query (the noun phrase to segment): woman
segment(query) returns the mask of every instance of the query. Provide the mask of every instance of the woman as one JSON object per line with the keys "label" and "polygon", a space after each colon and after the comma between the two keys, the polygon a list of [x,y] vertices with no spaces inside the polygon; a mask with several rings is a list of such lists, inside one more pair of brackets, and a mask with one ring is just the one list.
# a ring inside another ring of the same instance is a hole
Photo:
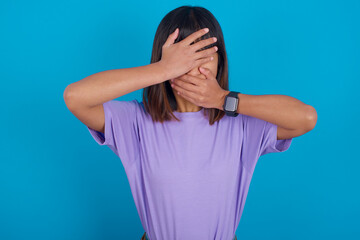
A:
{"label": "woman", "polygon": [[[141,239],[166,240],[220,239],[224,240],[237,239],[235,233],[241,217],[254,168],[260,156],[272,152],[282,152],[288,149],[294,137],[302,135],[314,127],[316,120],[316,112],[314,108],[288,96],[280,95],[249,95],[233,91],[231,99],[228,95],[228,67],[223,34],[219,24],[213,15],[207,10],[201,7],[182,6],[169,12],[162,20],[156,32],[152,52],[151,64],[133,68],[110,70],[94,74],[68,86],[64,93],[65,102],[70,111],[87,126],[90,133],[98,144],[108,146],[121,160],[127,175],[137,210],[145,232]],[[143,88],[143,101],[121,101],[113,99]],[[231,105],[236,106],[231,111]]]}

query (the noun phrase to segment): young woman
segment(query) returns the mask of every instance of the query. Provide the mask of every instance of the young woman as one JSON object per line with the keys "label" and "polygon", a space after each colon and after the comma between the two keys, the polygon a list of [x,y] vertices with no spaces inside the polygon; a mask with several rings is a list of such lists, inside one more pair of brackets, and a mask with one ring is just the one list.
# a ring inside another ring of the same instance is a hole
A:
{"label": "young woman", "polygon": [[[317,116],[314,108],[288,96],[282,95],[250,95],[228,90],[228,67],[223,34],[218,22],[209,11],[201,7],[182,6],[171,11],[161,21],[156,32],[153,47],[151,63],[144,66],[112,70],[96,73],[68,86],[64,93],[65,102],[70,111],[87,126],[90,133],[98,144],[108,146],[121,160],[127,175],[137,210],[145,232],[141,239],[162,240],[228,240],[237,239],[235,233],[241,217],[253,172],[258,159],[262,155],[273,152],[282,152],[288,149],[294,137],[299,136],[311,130],[315,125]],[[143,88],[143,100],[121,101],[113,99]]]}

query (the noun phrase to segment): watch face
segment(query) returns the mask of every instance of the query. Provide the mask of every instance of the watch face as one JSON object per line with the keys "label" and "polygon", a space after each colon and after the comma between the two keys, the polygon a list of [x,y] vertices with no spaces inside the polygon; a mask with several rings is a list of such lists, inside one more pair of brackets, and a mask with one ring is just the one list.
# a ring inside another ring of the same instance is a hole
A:
{"label": "watch face", "polygon": [[238,100],[237,98],[233,97],[227,97],[225,108],[226,111],[235,111],[237,110]]}

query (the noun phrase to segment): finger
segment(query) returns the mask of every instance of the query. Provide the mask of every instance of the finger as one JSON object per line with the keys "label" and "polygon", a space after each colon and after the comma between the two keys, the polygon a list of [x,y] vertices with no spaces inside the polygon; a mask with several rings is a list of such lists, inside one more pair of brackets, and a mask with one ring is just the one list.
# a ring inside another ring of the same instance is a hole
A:
{"label": "finger", "polygon": [[206,57],[210,56],[215,53],[217,52],[218,48],[219,47],[216,46],[212,47],[208,49],[200,51],[196,53],[195,52],[195,56],[197,59]]}
{"label": "finger", "polygon": [[206,79],[209,79],[215,77],[211,74],[213,73],[207,68],[201,67],[199,69],[201,73],[203,73],[205,75]]}
{"label": "finger", "polygon": [[215,43],[216,41],[216,37],[209,37],[211,38],[204,39],[195,43],[193,45],[189,45],[195,50],[193,51],[202,51],[201,49],[207,46]]}
{"label": "finger", "polygon": [[192,84],[195,85],[199,86],[201,84],[201,80],[203,80],[202,78],[200,81],[200,79],[191,75],[187,74],[181,76],[175,80],[177,83],[178,79],[180,81],[184,81]]}
{"label": "finger", "polygon": [[197,59],[195,62],[195,66],[197,67],[202,65],[213,60],[215,58],[211,56],[212,57],[208,57]]}
{"label": "finger", "polygon": [[179,79],[178,79],[175,81],[170,85],[174,88],[177,88],[178,87],[186,90],[187,91],[191,92],[198,93],[198,91],[199,87],[191,83],[183,81]]}
{"label": "finger", "polygon": [[195,98],[196,99],[198,95],[199,94],[189,91],[188,91],[178,86],[174,86],[174,88],[175,92],[187,100],[195,104],[196,104]]}
{"label": "finger", "polygon": [[166,41],[163,46],[167,47],[168,46],[174,43],[174,42],[178,36],[179,30],[179,28],[176,28],[174,32],[169,35]]}
{"label": "finger", "polygon": [[208,32],[210,30],[206,30],[206,28],[202,28],[204,29],[201,29],[191,34],[181,41],[179,42],[182,42],[185,46],[189,45],[197,39],[199,38]]}

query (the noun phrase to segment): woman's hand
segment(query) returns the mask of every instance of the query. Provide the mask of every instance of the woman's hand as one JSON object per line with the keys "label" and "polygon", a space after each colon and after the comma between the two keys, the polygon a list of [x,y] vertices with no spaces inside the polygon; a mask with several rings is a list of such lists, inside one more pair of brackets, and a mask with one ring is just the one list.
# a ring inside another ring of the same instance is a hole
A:
{"label": "woman's hand", "polygon": [[187,100],[198,106],[201,106],[205,108],[215,108],[223,110],[223,106],[225,98],[229,91],[222,89],[219,85],[216,78],[208,68],[200,68],[200,71],[205,75],[206,79],[204,79],[187,74],[182,75],[178,78],[171,79],[171,85],[174,91]]}
{"label": "woman's hand", "polygon": [[194,68],[197,68],[201,65],[212,60],[213,58],[209,56],[218,50],[216,46],[205,50],[199,51],[198,50],[217,41],[215,37],[208,38],[197,42],[191,45],[190,44],[208,32],[208,30],[202,29],[191,34],[181,41],[174,44],[175,39],[178,37],[179,29],[177,28],[173,33],[169,35],[168,39],[162,47],[162,56],[159,62],[164,68],[165,71],[167,71],[169,78],[175,78],[188,72]]}

